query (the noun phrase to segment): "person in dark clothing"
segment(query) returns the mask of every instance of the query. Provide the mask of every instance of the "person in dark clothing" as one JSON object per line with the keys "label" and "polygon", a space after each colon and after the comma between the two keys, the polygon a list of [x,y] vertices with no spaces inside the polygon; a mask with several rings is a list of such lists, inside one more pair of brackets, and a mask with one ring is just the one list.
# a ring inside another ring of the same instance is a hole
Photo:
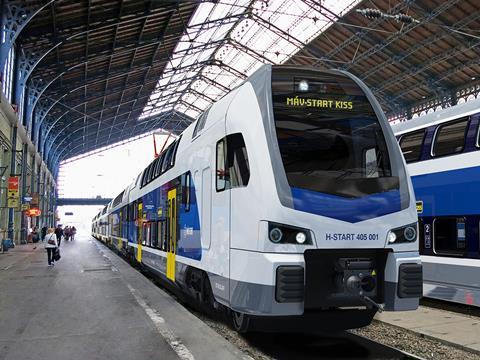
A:
{"label": "person in dark clothing", "polygon": [[34,226],[32,230],[31,237],[32,235],[32,241],[33,243],[37,243],[39,240],[39,236],[38,231],[36,226]]}
{"label": "person in dark clothing", "polygon": [[41,230],[41,241],[43,242],[45,239],[45,235],[46,237],[48,227],[44,225]]}
{"label": "person in dark clothing", "polygon": [[63,231],[61,224],[60,226],[59,224],[55,230],[55,234],[57,238],[58,247],[60,247],[61,239],[64,234]]}

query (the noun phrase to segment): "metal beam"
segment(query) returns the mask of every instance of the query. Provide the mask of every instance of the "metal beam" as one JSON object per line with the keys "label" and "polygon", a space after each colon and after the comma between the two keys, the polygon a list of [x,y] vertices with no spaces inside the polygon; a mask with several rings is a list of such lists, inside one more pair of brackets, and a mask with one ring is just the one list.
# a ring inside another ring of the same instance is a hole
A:
{"label": "metal beam", "polygon": [[112,198],[101,198],[96,197],[98,198],[58,198],[57,201],[57,206],[72,206],[93,205],[106,205],[112,201]]}
{"label": "metal beam", "polygon": [[[182,117],[180,121],[174,118],[177,116],[175,112],[167,114],[163,114],[159,117],[155,117],[152,119],[148,119],[147,123],[156,118],[156,123],[159,121],[165,124],[170,122],[177,124],[184,122],[189,122],[189,120]],[[63,147],[53,159],[56,161],[59,161],[66,158],[70,155],[75,153],[83,144],[79,144],[75,146],[73,145],[69,147]],[[132,133],[128,136],[131,137],[136,136],[144,133],[144,130],[138,129],[137,133]],[[122,130],[118,130],[112,134],[122,134]],[[108,140],[108,136],[105,136],[104,139]],[[93,149],[97,145],[92,145]],[[164,129],[168,129],[165,126]]]}

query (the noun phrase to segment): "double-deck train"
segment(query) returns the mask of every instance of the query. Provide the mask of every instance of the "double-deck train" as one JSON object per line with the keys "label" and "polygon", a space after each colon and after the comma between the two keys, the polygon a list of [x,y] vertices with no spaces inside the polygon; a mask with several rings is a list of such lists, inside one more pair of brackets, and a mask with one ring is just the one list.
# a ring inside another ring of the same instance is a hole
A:
{"label": "double-deck train", "polygon": [[361,81],[349,73],[279,65],[265,65],[208,109],[190,126],[121,193],[93,219],[92,235],[145,266],[160,278],[201,303],[227,310],[234,328],[241,332],[254,328],[261,329],[288,323],[290,331],[297,323],[304,332],[310,326],[315,330],[355,328],[369,324],[379,308],[389,311],[416,309],[422,292],[422,267],[418,249],[415,197],[405,163],[393,133],[376,99]]}
{"label": "double-deck train", "polygon": [[479,138],[480,110],[480,98],[435,112],[392,126],[407,163],[414,187],[419,215],[419,225],[420,251],[424,268],[424,296],[471,305],[480,306],[480,238],[479,234],[480,220],[480,146]]}

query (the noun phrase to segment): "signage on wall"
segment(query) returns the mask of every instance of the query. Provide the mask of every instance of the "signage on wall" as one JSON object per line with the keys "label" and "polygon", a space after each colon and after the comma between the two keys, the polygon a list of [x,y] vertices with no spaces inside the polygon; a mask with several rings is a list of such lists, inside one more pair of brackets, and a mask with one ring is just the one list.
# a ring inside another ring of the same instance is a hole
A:
{"label": "signage on wall", "polygon": [[28,216],[32,217],[36,217],[41,215],[41,210],[37,208],[32,208],[27,210],[26,209],[25,214]]}

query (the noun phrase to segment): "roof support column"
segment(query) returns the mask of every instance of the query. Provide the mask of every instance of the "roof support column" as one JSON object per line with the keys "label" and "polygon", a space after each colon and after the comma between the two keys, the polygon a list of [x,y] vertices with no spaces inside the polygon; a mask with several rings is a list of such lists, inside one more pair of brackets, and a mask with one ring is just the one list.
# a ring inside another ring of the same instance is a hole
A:
{"label": "roof support column", "polygon": [[[17,126],[13,126],[11,129],[11,155],[10,172],[10,176],[16,176],[16,154],[17,132]],[[14,241],[14,208],[8,208],[8,239]]]}
{"label": "roof support column", "polygon": [[[23,143],[22,158],[22,162],[21,177],[22,181],[21,190],[21,199],[20,203],[23,203],[23,200],[26,195],[27,185],[27,165],[28,149],[28,145]],[[22,210],[21,215],[21,220],[20,243],[25,245],[27,242],[27,221],[26,216]]]}

